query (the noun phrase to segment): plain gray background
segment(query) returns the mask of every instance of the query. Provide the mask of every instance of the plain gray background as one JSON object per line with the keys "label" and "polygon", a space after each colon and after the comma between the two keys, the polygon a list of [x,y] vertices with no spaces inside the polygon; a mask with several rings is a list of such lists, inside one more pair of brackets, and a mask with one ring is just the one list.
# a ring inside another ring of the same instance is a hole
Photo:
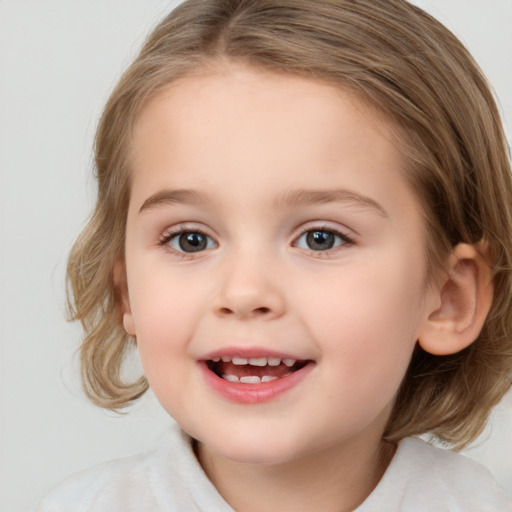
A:
{"label": "plain gray background", "polygon": [[[49,488],[70,473],[105,460],[127,455],[149,448],[164,436],[170,420],[150,393],[129,414],[121,417],[96,409],[86,401],[80,390],[75,352],[80,339],[79,327],[64,322],[64,271],[68,251],[91,209],[95,186],[91,178],[91,147],[95,126],[108,93],[141,44],[148,31],[178,1],[162,0],[0,0],[0,433],[0,512],[27,512]],[[506,122],[510,141],[512,121],[512,0],[420,0],[416,2],[448,25],[466,43],[494,85]],[[504,487],[512,494],[512,400],[509,396],[497,409],[492,418],[492,427],[485,435],[479,447],[469,453],[488,466]]]}

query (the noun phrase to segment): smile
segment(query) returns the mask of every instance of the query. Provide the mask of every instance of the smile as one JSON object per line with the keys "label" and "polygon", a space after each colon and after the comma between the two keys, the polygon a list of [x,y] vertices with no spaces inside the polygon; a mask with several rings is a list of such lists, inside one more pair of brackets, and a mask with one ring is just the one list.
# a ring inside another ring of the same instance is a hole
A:
{"label": "smile", "polygon": [[248,384],[257,384],[269,382],[286,377],[305,366],[308,361],[299,361],[290,358],[268,357],[249,358],[224,356],[223,358],[218,357],[207,361],[207,367],[219,377],[230,382]]}
{"label": "smile", "polygon": [[243,356],[219,355],[200,361],[199,364],[208,385],[218,394],[232,402],[251,404],[261,403],[271,401],[296,386],[308,375],[315,365],[314,361],[295,359],[290,357],[268,356],[247,357]]}

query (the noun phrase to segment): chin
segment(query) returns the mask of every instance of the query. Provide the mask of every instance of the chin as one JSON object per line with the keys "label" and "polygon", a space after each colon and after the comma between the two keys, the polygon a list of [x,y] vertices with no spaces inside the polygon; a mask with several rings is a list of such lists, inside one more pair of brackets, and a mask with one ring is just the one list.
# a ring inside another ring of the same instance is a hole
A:
{"label": "chin", "polygon": [[214,452],[218,455],[233,462],[244,464],[253,464],[276,465],[284,464],[296,459],[299,453],[303,451],[290,439],[281,439],[267,436],[262,438],[248,438],[248,436],[234,436],[230,433],[224,438],[218,438],[214,439],[210,436],[202,442],[208,449]]}

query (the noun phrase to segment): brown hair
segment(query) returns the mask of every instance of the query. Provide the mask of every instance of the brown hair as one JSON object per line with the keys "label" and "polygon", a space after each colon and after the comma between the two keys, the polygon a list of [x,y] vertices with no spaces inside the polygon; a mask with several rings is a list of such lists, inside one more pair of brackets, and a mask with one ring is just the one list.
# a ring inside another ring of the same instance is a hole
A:
{"label": "brown hair", "polygon": [[469,348],[450,356],[433,356],[417,348],[397,398],[384,438],[395,441],[411,434],[430,433],[460,448],[478,436],[491,409],[512,384],[512,184],[506,143],[497,108],[485,78],[463,45],[442,25],[420,9],[402,0],[187,0],[157,26],[113,92],[107,104],[98,129],[95,148],[98,186],[98,198],[93,216],[72,249],[68,267],[69,305],[72,319],[81,320],[86,334],[81,347],[82,376],[86,393],[96,405],[118,410],[142,395],[148,386],[144,376],[134,383],[125,383],[121,374],[122,363],[133,343],[123,330],[119,299],[114,284],[115,263],[123,260],[125,227],[130,190],[129,154],[132,128],[144,104],[166,85],[224,59],[239,61],[264,69],[330,82],[360,95],[391,120],[407,163],[407,176],[423,207],[427,232],[427,257],[432,270],[441,268],[446,255],[459,242],[475,243],[485,239],[492,255],[494,303],[480,336]]}

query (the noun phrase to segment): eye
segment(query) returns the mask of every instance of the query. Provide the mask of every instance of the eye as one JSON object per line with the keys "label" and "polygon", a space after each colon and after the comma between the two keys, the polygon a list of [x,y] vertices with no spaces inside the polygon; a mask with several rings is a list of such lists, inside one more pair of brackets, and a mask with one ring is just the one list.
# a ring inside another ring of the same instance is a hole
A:
{"label": "eye", "polygon": [[167,236],[164,242],[166,244],[173,249],[179,252],[190,253],[200,252],[217,247],[217,243],[209,236],[199,231],[181,231]]}
{"label": "eye", "polygon": [[327,229],[312,229],[303,233],[296,241],[295,246],[301,248],[316,251],[326,251],[342,245],[351,242],[349,238],[338,232]]}

